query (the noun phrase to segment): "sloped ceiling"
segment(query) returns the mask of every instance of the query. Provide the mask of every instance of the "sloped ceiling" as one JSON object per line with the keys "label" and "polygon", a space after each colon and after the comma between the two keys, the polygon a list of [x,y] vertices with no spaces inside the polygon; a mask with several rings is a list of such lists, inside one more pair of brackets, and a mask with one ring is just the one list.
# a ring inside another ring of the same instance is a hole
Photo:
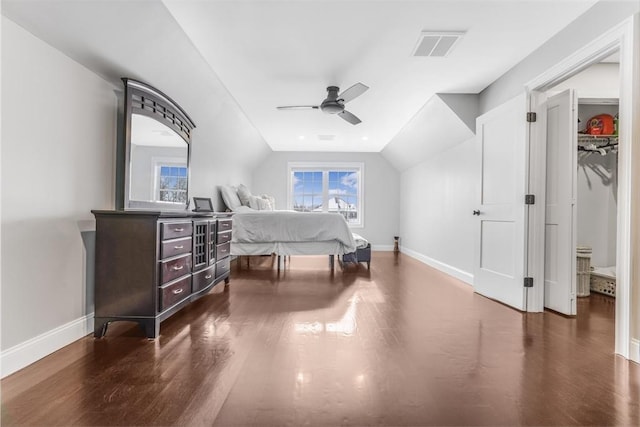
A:
{"label": "sloped ceiling", "polygon": [[[596,0],[518,1],[423,0],[419,1],[389,0],[322,0],[158,1],[2,0],[3,14],[98,74],[114,81],[122,75],[138,78],[161,88],[181,103],[201,102],[218,111],[222,108],[246,116],[244,120],[275,150],[318,151],[379,151],[389,144],[435,93],[477,93],[484,88],[594,4]],[[336,85],[344,89],[357,81],[372,88],[346,106],[364,122],[354,127],[337,117],[314,111],[276,111],[276,105],[319,104],[324,98],[327,86]],[[426,30],[467,32],[447,58],[414,58],[411,54],[421,32]],[[318,135],[335,135],[332,141],[319,140]],[[217,91],[199,90],[215,86]]]}
{"label": "sloped ceiling", "polygon": [[[233,173],[241,174],[246,170],[250,170],[272,151],[209,65],[163,4],[158,1],[11,1],[2,0],[2,14],[113,84],[115,91],[122,91],[121,77],[134,78],[153,85],[169,95],[185,109],[196,124],[192,156],[192,182],[196,184],[193,194],[211,194],[214,183],[236,182]],[[218,176],[221,169],[227,172],[224,176]],[[91,102],[91,94],[87,94],[87,102]]]}
{"label": "sloped ceiling", "polygon": [[478,111],[478,95],[458,94],[459,95],[437,94],[432,97],[418,112],[410,121],[382,151],[382,155],[399,171],[404,171],[433,156],[471,138],[475,135],[475,121]]}
{"label": "sloped ceiling", "polygon": [[[164,0],[165,4],[274,150],[345,151],[379,151],[389,144],[435,93],[478,93],[594,4],[595,0],[513,1],[426,0],[418,1],[391,0],[383,1],[330,0],[278,1],[253,0],[201,2],[174,0]],[[325,98],[327,85],[336,85],[344,89],[357,82],[370,86],[369,91],[347,105],[347,109],[361,118],[363,122],[353,126],[339,118],[317,111],[277,111],[277,105],[317,105]],[[411,55],[422,31],[467,31],[451,54],[444,58],[418,58]],[[332,141],[320,140],[317,135],[335,135]]]}

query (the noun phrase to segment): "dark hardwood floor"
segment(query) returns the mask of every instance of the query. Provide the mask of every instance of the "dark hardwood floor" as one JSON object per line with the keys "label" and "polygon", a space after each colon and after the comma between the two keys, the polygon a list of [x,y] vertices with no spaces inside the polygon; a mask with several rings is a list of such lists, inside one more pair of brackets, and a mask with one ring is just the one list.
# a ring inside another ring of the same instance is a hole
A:
{"label": "dark hardwood floor", "polygon": [[258,257],[233,267],[230,290],[223,292],[221,287],[161,324],[161,337],[148,341],[134,323],[113,323],[104,339],[85,338],[2,380],[2,425],[292,425],[640,425],[640,366],[614,355],[614,300],[597,294],[580,300],[577,318],[566,318],[553,313],[523,314],[473,293],[471,287],[407,257],[389,252],[375,252],[370,270],[352,265],[330,274],[326,257],[294,257],[286,269],[277,274],[269,258]]}

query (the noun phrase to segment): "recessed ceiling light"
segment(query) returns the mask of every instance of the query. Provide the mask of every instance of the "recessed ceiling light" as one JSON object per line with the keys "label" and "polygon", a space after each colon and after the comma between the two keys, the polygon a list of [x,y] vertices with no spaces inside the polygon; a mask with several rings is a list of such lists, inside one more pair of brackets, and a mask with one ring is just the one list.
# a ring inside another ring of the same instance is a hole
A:
{"label": "recessed ceiling light", "polygon": [[300,140],[304,140],[305,138],[305,136],[303,135],[301,135],[297,138]]}
{"label": "recessed ceiling light", "polygon": [[367,136],[363,136],[361,139],[364,141],[367,141],[369,138]]}

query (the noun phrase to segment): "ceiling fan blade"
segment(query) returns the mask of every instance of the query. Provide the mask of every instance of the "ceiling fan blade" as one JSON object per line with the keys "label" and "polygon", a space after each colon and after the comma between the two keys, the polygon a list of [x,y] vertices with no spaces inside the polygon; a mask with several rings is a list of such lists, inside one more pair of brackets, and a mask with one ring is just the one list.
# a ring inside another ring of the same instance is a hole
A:
{"label": "ceiling fan blade", "polygon": [[361,83],[357,83],[342,92],[338,97],[338,98],[343,100],[344,104],[350,101],[363,94],[369,87]]}
{"label": "ceiling fan blade", "polygon": [[361,121],[358,117],[351,113],[345,110],[342,112],[337,114],[346,121],[354,125],[361,123]]}
{"label": "ceiling fan blade", "polygon": [[315,109],[319,109],[319,106],[314,106],[308,105],[306,106],[281,106],[275,107],[279,110],[300,110]]}

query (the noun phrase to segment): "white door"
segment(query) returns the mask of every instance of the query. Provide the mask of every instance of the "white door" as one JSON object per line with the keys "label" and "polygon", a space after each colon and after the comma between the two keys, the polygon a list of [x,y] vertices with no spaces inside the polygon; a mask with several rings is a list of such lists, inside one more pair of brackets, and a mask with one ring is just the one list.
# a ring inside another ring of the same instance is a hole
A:
{"label": "white door", "polygon": [[524,201],[526,185],[526,134],[527,130],[525,96],[521,95],[479,117],[476,126],[480,164],[479,203],[473,214],[478,216],[476,231],[474,271],[474,289],[478,293],[518,309],[525,310],[526,304],[526,290],[524,286],[526,246],[525,241],[525,206]]}
{"label": "white door", "polygon": [[573,90],[567,90],[548,99],[546,104],[547,116],[546,177],[545,235],[544,306],[567,315],[576,315],[576,208],[577,140],[577,127],[576,96]]}

